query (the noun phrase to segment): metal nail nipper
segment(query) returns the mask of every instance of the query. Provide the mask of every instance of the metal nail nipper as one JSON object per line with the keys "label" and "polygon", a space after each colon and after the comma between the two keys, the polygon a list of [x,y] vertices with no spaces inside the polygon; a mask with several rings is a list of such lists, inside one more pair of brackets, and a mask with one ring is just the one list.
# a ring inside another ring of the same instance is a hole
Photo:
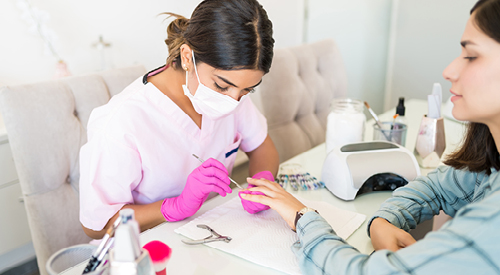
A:
{"label": "metal nail nipper", "polygon": [[185,244],[192,245],[201,244],[218,241],[223,241],[227,243],[231,241],[232,239],[231,237],[227,236],[223,236],[219,234],[212,229],[208,226],[203,224],[198,224],[197,226],[198,228],[207,229],[211,234],[211,235],[203,239],[197,240],[182,240]]}

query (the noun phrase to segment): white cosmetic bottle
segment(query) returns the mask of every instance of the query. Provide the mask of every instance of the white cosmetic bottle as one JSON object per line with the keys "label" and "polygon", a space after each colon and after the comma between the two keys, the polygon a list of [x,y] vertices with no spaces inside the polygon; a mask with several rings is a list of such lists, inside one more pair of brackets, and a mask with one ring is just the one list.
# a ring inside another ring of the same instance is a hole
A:
{"label": "white cosmetic bottle", "polygon": [[156,275],[148,251],[140,247],[139,236],[139,227],[134,215],[134,211],[131,209],[124,209],[120,211],[121,222],[115,232],[114,248],[110,252],[110,275]]}

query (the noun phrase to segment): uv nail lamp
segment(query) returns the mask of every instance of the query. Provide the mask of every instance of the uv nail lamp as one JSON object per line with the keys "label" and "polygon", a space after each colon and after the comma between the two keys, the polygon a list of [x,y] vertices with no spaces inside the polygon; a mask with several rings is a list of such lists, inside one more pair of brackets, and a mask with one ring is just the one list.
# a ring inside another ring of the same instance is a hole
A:
{"label": "uv nail lamp", "polygon": [[420,170],[415,156],[407,149],[397,144],[384,141],[374,141],[349,144],[336,148],[329,152],[325,160],[322,171],[322,180],[327,188],[337,197],[347,201],[352,200],[358,195],[375,191],[391,191],[401,186],[405,185],[416,177],[420,175]]}

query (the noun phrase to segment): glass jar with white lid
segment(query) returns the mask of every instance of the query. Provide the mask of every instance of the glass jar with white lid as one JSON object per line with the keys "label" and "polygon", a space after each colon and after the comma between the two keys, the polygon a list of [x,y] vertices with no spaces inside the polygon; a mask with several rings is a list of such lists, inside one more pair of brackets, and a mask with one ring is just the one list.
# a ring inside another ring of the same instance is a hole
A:
{"label": "glass jar with white lid", "polygon": [[340,147],[346,144],[359,142],[363,141],[366,119],[364,112],[363,102],[357,100],[346,98],[334,99],[331,104],[330,112],[327,118],[326,145],[326,152],[328,153],[336,147]]}

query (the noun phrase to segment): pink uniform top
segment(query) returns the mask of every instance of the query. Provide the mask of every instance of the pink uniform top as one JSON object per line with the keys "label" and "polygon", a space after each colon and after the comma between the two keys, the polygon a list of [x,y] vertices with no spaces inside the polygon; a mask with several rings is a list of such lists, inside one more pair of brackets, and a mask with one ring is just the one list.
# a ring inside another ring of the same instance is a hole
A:
{"label": "pink uniform top", "polygon": [[80,221],[85,227],[97,231],[102,230],[110,218],[126,204],[145,204],[180,195],[185,185],[188,175],[202,163],[191,155],[195,154],[205,160],[211,157],[221,161],[231,173],[238,148],[246,152],[252,151],[262,144],[267,135],[267,123],[265,117],[258,111],[249,98],[240,103],[234,113],[218,120],[211,120],[203,115],[201,128],[168,97],[161,92],[151,83],[144,84],[141,77],[111,99],[107,104],[93,110],[88,123],[88,141],[80,150]]}

